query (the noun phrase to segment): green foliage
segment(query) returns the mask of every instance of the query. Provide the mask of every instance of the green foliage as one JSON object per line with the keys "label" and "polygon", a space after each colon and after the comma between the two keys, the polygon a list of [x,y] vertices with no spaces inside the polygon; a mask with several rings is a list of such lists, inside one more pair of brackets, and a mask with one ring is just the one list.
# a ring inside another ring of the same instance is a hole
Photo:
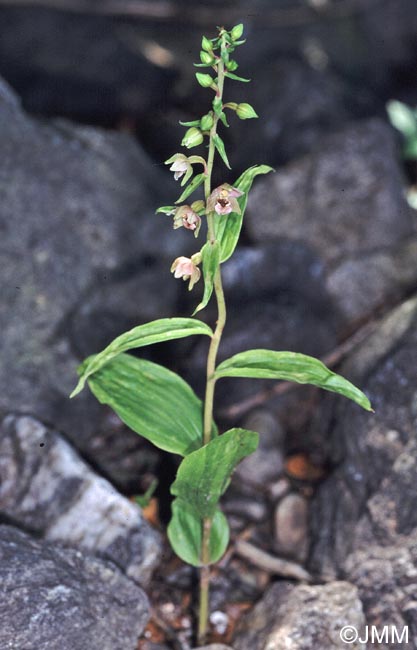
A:
{"label": "green foliage", "polygon": [[186,456],[181,463],[176,479],[171,488],[172,494],[177,497],[173,504],[173,516],[168,528],[168,536],[173,547],[179,556],[194,566],[201,566],[201,552],[203,523],[206,518],[211,519],[210,544],[210,563],[218,561],[226,549],[229,535],[227,523],[218,506],[219,500],[227,488],[232,473],[239,462],[257,448],[258,434],[254,432],[235,428],[212,440],[206,445]]}
{"label": "green foliage", "polygon": [[126,425],[161,449],[184,456],[200,447],[202,434],[202,404],[188,384],[175,373],[155,363],[134,357],[128,354],[119,354],[87,379],[89,387],[100,403],[110,406]]}
{"label": "green foliage", "polygon": [[350,399],[368,411],[372,411],[371,405],[365,394],[344,378],[331,371],[320,361],[312,357],[303,354],[291,352],[278,352],[270,350],[256,349],[237,354],[219,364],[215,373],[216,378],[227,377],[239,377],[280,379],[297,383],[314,385],[326,390],[340,394]]}
{"label": "green foliage", "polygon": [[185,501],[203,518],[213,516],[220,498],[225,491],[230,481],[230,477],[236,466],[242,459],[256,450],[258,443],[258,433],[238,428],[233,428],[192,453],[186,456],[181,463],[175,481],[171,487],[172,494]]}
{"label": "green foliage", "polygon": [[[187,502],[179,499],[175,499],[172,504],[172,517],[167,530],[169,540],[174,551],[183,561],[193,566],[197,567],[201,566],[203,520]],[[230,535],[228,523],[223,513],[218,508],[214,514],[211,524],[209,546],[209,563],[212,564],[217,562],[223,555],[226,550],[229,540]]]}
{"label": "green foliage", "polygon": [[166,318],[153,321],[136,327],[122,334],[112,341],[103,351],[89,358],[81,365],[79,370],[80,378],[76,387],[70,397],[77,395],[83,388],[87,379],[120,353],[126,352],[132,349],[198,334],[212,336],[212,331],[209,326],[199,320],[188,318]]}
{"label": "green foliage", "polygon": [[219,265],[220,251],[219,241],[212,242],[208,241],[203,247],[201,251],[204,281],[204,292],[202,300],[196,308],[193,315],[207,306],[213,292],[214,276]]}
{"label": "green foliage", "polygon": [[177,204],[182,202],[195,191],[198,187],[204,183],[205,177],[203,173],[196,175],[183,192],[180,196],[175,202]]}
{"label": "green foliage", "polygon": [[266,165],[256,165],[247,169],[238,179],[234,184],[234,187],[244,192],[242,196],[237,199],[241,212],[240,214],[233,212],[227,215],[223,215],[217,218],[215,223],[216,233],[216,237],[220,242],[221,253],[220,260],[222,263],[229,259],[233,253],[237,245],[242,227],[243,218],[247,203],[248,195],[254,179],[259,175],[266,174],[274,170]]}
{"label": "green foliage", "polygon": [[213,138],[216,149],[220,155],[224,163],[228,169],[231,169],[225,149],[225,146],[223,141],[220,136],[217,133]]}

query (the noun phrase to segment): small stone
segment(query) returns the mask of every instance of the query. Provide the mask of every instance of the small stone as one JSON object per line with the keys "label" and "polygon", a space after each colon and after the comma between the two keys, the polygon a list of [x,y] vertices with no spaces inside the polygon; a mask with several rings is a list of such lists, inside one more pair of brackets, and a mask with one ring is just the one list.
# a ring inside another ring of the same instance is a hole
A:
{"label": "small stone", "polygon": [[268,485],[268,494],[271,500],[275,502],[279,500],[289,492],[290,488],[290,484],[287,478],[283,477],[277,481]]}
{"label": "small stone", "polygon": [[248,415],[243,424],[244,428],[255,431],[259,433],[259,443],[258,447],[254,453],[244,459],[237,467],[236,474],[243,483],[254,486],[259,485],[264,486],[266,482],[276,479],[279,477],[283,470],[284,463],[281,449],[284,436],[284,432],[277,418],[269,411],[265,409],[257,409]]}
{"label": "small stone", "polygon": [[275,547],[278,553],[297,560],[302,563],[306,558],[308,547],[308,501],[301,495],[292,493],[284,497],[278,504],[275,511],[274,523],[275,531]]}

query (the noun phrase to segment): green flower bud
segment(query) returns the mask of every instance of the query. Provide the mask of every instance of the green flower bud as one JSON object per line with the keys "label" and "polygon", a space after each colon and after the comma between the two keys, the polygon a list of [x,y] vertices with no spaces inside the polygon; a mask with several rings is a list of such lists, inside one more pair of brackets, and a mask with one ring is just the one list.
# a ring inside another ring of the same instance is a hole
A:
{"label": "green flower bud", "polygon": [[193,211],[200,215],[205,212],[205,203],[204,201],[200,199],[201,200],[197,200],[190,204]]}
{"label": "green flower bud", "polygon": [[214,121],[212,113],[208,113],[201,118],[200,123],[200,127],[202,131],[208,131],[212,128]]}
{"label": "green flower bud", "polygon": [[192,127],[187,130],[181,144],[187,148],[192,148],[199,145],[203,142],[203,136],[200,130],[196,127]]}
{"label": "green flower bud", "polygon": [[253,108],[250,104],[246,103],[239,103],[236,109],[236,113],[240,119],[244,120],[246,119],[257,118],[258,116]]}
{"label": "green flower bud", "polygon": [[234,41],[239,40],[243,34],[244,28],[243,24],[239,24],[235,26],[234,26],[230,32],[231,39]]}
{"label": "green flower bud", "polygon": [[210,53],[203,51],[201,51],[200,54],[200,59],[203,64],[210,65],[213,63],[214,63],[214,58]]}
{"label": "green flower bud", "polygon": [[232,71],[231,72],[235,71],[238,67],[238,65],[236,61],[234,60],[229,60],[229,61],[226,66],[228,71]]}
{"label": "green flower bud", "polygon": [[210,53],[212,50],[213,49],[211,41],[204,36],[203,35],[201,46],[203,50]]}
{"label": "green flower bud", "polygon": [[214,83],[212,77],[208,74],[200,73],[196,73],[196,77],[198,82],[202,87],[206,88],[210,88]]}

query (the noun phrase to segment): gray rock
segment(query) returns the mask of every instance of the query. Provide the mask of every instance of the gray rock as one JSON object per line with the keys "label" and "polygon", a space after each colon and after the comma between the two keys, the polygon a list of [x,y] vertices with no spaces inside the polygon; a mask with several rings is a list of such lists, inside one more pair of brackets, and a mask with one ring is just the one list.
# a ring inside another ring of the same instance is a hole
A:
{"label": "gray rock", "polygon": [[2,587],[0,591],[0,647],[12,650],[115,650],[135,650],[138,638],[147,622],[149,608],[147,599],[143,591],[134,583],[121,574],[112,564],[87,556],[76,550],[34,540],[22,532],[4,524],[0,529],[0,573]]}
{"label": "gray rock", "polygon": [[307,500],[300,494],[292,493],[285,496],[278,504],[275,510],[274,519],[275,541],[275,548],[278,553],[296,560],[300,562],[304,562],[307,555],[309,539],[308,532],[308,519],[309,509]]}
{"label": "gray rock", "polygon": [[253,486],[264,486],[269,481],[276,481],[282,472],[284,463],[283,458],[282,448],[284,433],[282,428],[279,422],[272,412],[265,409],[257,409],[248,415],[243,424],[244,428],[255,431],[259,433],[259,443],[258,447],[254,453],[244,459],[238,466],[235,473],[236,476],[242,483]]}
{"label": "gray rock", "polygon": [[[413,539],[406,542],[402,541],[399,545],[385,546],[372,545],[350,555],[346,563],[346,568],[351,580],[357,587],[365,612],[368,626],[374,625],[381,633],[385,625],[390,631],[395,628],[397,635],[408,634],[408,643],[415,648],[417,641],[417,588],[416,584],[417,568],[416,535]],[[405,636],[402,643],[382,643],[379,647],[383,650],[391,649],[400,650],[405,646]]]}
{"label": "gray rock", "polygon": [[95,474],[79,457],[70,445],[54,431],[47,428],[33,418],[8,416],[3,420],[0,431],[0,473],[2,480],[0,487],[0,511],[21,526],[49,540],[57,540],[89,551],[110,559],[136,581],[143,584],[147,583],[161,553],[159,536],[142,517],[140,508],[123,497],[104,479]]}
{"label": "gray rock", "polygon": [[312,544],[310,569],[328,577],[347,574],[345,564],[349,555],[370,545],[398,545],[415,537],[417,522],[415,514],[416,484],[417,472],[415,458],[416,453],[415,436],[417,409],[417,397],[415,379],[417,332],[417,298],[412,298],[393,311],[383,320],[374,334],[358,347],[340,371],[364,389],[371,399],[376,414],[367,414],[352,403],[329,396],[318,411],[312,427],[313,434],[321,438],[330,463],[337,465],[337,469],[319,488],[311,509]]}
{"label": "gray rock", "polygon": [[[315,647],[324,650],[343,649],[345,645],[340,638],[340,630],[347,625],[361,629],[365,622],[361,604],[356,587],[347,582],[337,582],[320,586],[295,586],[282,581],[273,585],[251,613],[243,619],[234,640],[234,646],[240,650],[285,650],[290,647],[295,650],[310,650]],[[357,641],[349,645],[356,650],[365,650],[365,646]]]}
{"label": "gray rock", "polygon": [[[169,265],[165,257],[177,255],[182,238],[172,238],[170,226],[154,215],[156,200],[151,194],[156,188],[158,201],[164,199],[164,186],[158,173],[129,135],[72,126],[68,122],[42,123],[28,117],[22,110],[12,92],[2,82],[0,94],[0,136],[2,143],[0,166],[0,228],[2,243],[0,254],[0,288],[2,297],[0,315],[2,367],[0,371],[0,407],[3,411],[29,413],[55,425],[73,438],[74,443],[87,454],[94,456],[94,446],[88,434],[105,428],[105,412],[86,391],[77,400],[69,401],[68,396],[76,381],[76,366],[86,351],[93,353],[134,319],[134,305],[138,324],[150,315],[150,294],[130,281],[132,273],[140,287],[144,274],[153,273],[164,287],[169,277]],[[103,296],[103,307],[99,309],[94,297],[96,291]],[[105,325],[105,311],[111,312],[112,326]],[[178,284],[170,280],[174,296]],[[81,318],[86,313],[94,313],[95,318]],[[74,318],[81,320],[77,328]]]}
{"label": "gray rock", "polygon": [[[417,272],[413,262],[416,245],[408,240],[415,232],[412,213],[405,199],[404,184],[392,132],[380,120],[369,120],[346,128],[339,133],[323,139],[319,149],[276,173],[258,181],[249,200],[246,221],[250,234],[256,243],[286,238],[302,243],[316,255],[324,267],[324,288],[345,318],[354,319],[362,317],[385,299],[400,295],[415,285]],[[366,272],[366,284],[362,281]]]}
{"label": "gray rock", "polygon": [[232,650],[234,649],[229,646],[227,646],[223,644],[219,644],[215,643],[216,644],[211,644],[207,646],[201,647],[194,649],[195,650]]}

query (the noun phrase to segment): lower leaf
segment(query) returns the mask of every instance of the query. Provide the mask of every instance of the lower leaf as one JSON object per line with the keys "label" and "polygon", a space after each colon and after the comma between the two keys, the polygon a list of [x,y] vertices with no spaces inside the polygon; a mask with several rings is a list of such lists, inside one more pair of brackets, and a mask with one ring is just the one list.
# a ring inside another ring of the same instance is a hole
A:
{"label": "lower leaf", "polygon": [[[172,517],[167,530],[169,540],[174,551],[183,561],[193,566],[197,567],[201,566],[202,536],[203,520],[189,504],[182,499],[178,498],[172,502]],[[225,516],[218,508],[213,515],[210,536],[210,565],[220,560],[226,550],[229,541],[230,533],[228,524]]]}

